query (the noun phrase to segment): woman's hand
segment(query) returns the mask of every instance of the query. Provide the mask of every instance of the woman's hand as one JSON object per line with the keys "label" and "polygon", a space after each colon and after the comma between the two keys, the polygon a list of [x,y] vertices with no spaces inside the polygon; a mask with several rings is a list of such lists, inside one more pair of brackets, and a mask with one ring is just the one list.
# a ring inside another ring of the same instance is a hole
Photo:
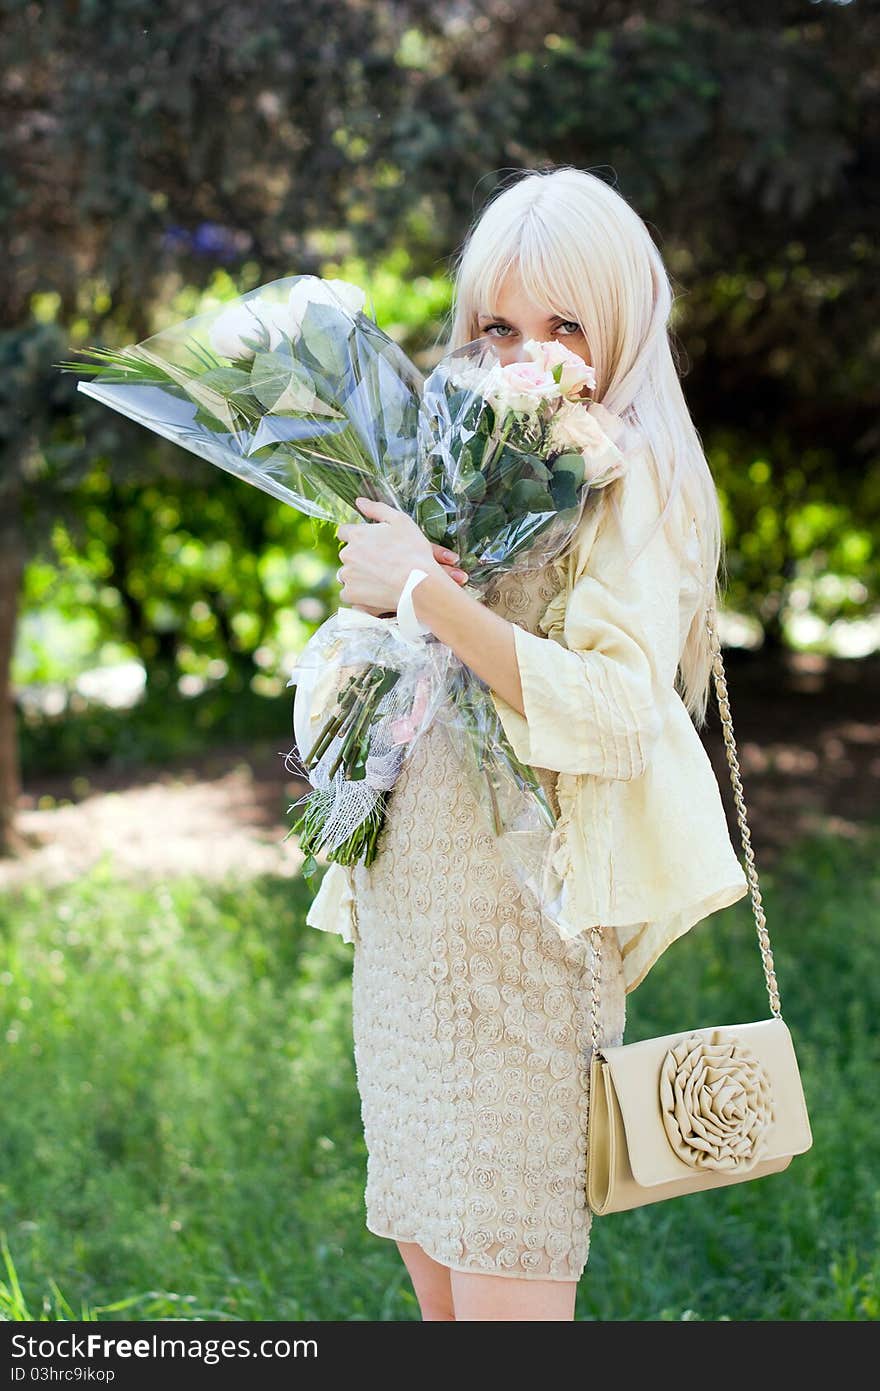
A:
{"label": "woman's hand", "polygon": [[430,574],[432,569],[441,568],[461,585],[468,581],[466,572],[453,566],[458,554],[427,539],[412,518],[399,509],[377,500],[358,498],[356,503],[360,511],[373,520],[372,524],[351,523],[339,525],[336,533],[345,543],[340,550],[341,565],[337,576],[342,585],[341,598],[350,606],[378,616],[395,612],[407,577],[411,569],[418,567]]}

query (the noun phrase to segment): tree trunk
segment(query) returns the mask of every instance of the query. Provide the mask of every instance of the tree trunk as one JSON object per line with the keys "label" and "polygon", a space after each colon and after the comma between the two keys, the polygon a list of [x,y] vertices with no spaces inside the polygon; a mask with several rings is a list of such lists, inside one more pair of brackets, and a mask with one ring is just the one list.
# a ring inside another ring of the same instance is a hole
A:
{"label": "tree trunk", "polygon": [[21,786],[16,716],[11,677],[11,671],[25,558],[20,511],[20,492],[16,489],[4,498],[4,515],[0,535],[0,856],[11,856],[23,849],[26,842],[16,828],[16,809]]}

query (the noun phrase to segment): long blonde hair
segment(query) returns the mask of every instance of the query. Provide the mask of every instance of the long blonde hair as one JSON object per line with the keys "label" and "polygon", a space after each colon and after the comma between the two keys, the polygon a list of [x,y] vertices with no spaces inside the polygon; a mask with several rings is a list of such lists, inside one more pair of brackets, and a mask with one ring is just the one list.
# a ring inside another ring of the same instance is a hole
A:
{"label": "long blonde hair", "polygon": [[[527,296],[550,312],[568,314],[580,324],[589,346],[597,384],[592,396],[649,446],[643,456],[653,470],[663,508],[656,527],[668,523],[674,501],[680,496],[696,523],[700,544],[702,590],[676,673],[676,686],[697,728],[705,724],[712,664],[705,613],[720,597],[719,574],[726,568],[721,514],[714,480],[681,388],[670,318],[674,297],[671,281],[646,225],[620,193],[590,172],[565,164],[545,170],[527,170],[496,191],[470,229],[452,262],[453,302],[443,333],[446,351],[455,349],[479,337],[478,313],[490,307],[508,271],[514,269]],[[617,486],[601,490],[617,514]],[[681,547],[685,537],[679,532],[674,543]]]}

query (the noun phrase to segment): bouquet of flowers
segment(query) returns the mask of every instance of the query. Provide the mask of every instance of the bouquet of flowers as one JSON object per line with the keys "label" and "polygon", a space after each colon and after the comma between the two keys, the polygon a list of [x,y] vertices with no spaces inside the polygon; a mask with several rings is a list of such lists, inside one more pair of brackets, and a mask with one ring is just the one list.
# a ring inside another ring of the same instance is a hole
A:
{"label": "bouquet of flowers", "polygon": [[[364,519],[353,503],[358,496],[381,500],[411,515],[428,539],[455,550],[478,599],[498,576],[538,567],[559,556],[573,536],[588,497],[620,475],[624,456],[596,421],[582,392],[595,386],[593,368],[556,341],[526,344],[527,361],[502,366],[489,339],[478,339],[446,355],[426,378],[365,310],[364,292],[348,282],[301,275],[275,281],[122,350],[85,349],[98,365],[67,362],[58,367],[97,375],[78,389],[303,512],[338,523]],[[486,684],[430,633],[418,641],[404,635],[395,620],[343,606],[316,631],[299,656],[288,685],[295,684],[294,725],[301,771],[313,786],[288,834],[299,831],[306,875],[315,872],[317,851],[343,863],[372,862],[395,780],[416,741],[439,718],[454,724],[502,848],[540,899],[541,857],[555,819],[538,776],[517,759],[504,733]]]}

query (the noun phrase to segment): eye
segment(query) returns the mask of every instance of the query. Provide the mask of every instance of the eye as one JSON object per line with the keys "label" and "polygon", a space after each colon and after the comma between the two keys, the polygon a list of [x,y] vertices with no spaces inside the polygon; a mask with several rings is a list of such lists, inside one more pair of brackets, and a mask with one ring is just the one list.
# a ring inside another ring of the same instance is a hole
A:
{"label": "eye", "polygon": [[569,328],[572,336],[573,335],[580,332],[580,325],[575,321],[562,321],[559,326],[560,329]]}
{"label": "eye", "polygon": [[484,333],[489,334],[496,329],[507,329],[509,333],[515,331],[507,325],[495,323],[496,324],[490,324],[485,327],[483,331]]}

